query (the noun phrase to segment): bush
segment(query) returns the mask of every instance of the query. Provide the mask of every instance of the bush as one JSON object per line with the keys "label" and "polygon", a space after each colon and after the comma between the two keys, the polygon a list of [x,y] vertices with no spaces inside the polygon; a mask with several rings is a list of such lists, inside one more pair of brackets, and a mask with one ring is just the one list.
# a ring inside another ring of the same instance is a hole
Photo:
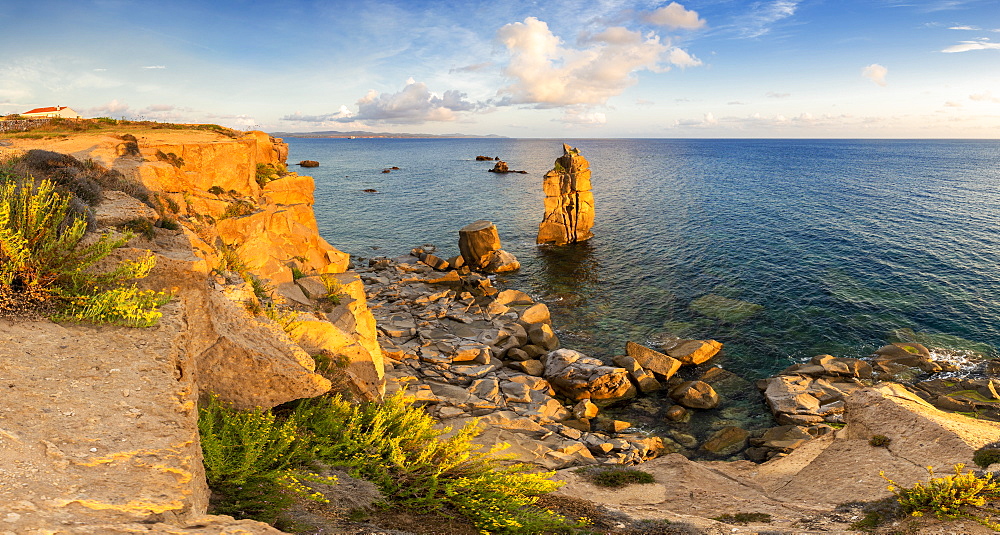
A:
{"label": "bush", "polygon": [[350,466],[353,475],[372,481],[395,503],[419,510],[430,510],[450,505],[472,520],[484,531],[500,533],[541,533],[568,529],[579,525],[551,512],[534,506],[538,496],[556,489],[561,484],[550,479],[552,473],[529,473],[526,465],[500,466],[496,454],[506,445],[483,451],[471,441],[480,431],[477,422],[471,422],[449,438],[441,437],[451,429],[437,429],[435,420],[421,410],[410,406],[400,393],[379,404],[352,405],[338,397],[308,400],[297,409],[298,416],[315,441],[317,458],[330,464]]}
{"label": "bush", "polygon": [[172,152],[168,153],[164,153],[162,150],[158,150],[155,155],[159,161],[164,161],[168,163],[176,168],[181,168],[184,164],[184,159]]}
{"label": "bush", "polygon": [[869,445],[873,447],[883,447],[887,448],[891,442],[890,438],[884,435],[873,435],[869,441]]}
{"label": "bush", "polygon": [[597,486],[613,488],[619,488],[634,484],[648,484],[655,483],[655,479],[651,474],[635,469],[616,467],[611,468],[584,468],[577,471],[592,483]]}
{"label": "bush", "polygon": [[155,264],[155,257],[149,254],[139,259],[122,261],[110,271],[97,271],[94,266],[132,238],[131,232],[121,235],[105,233],[87,247],[79,245],[87,228],[85,220],[69,213],[70,197],[57,192],[52,182],[44,180],[36,184],[28,181],[19,184],[12,181],[0,182],[0,313],[21,313],[31,310],[55,308],[54,319],[111,323],[133,326],[150,326],[161,316],[156,309],[170,299],[166,294],[140,291],[133,286],[123,287],[125,281],[146,276]]}
{"label": "bush", "polygon": [[932,467],[926,467],[930,478],[926,484],[918,482],[911,488],[902,487],[880,472],[880,476],[889,483],[887,488],[894,494],[905,511],[919,517],[926,512],[932,512],[940,519],[953,519],[963,515],[962,507],[967,505],[976,506],[984,506],[987,499],[994,499],[1000,496],[1000,483],[992,481],[992,473],[979,478],[971,471],[962,474],[965,464],[957,464],[953,467],[956,474],[935,478]]}
{"label": "bush", "polygon": [[1000,449],[994,447],[986,446],[976,451],[973,456],[973,462],[978,466],[984,469],[993,464],[1000,462]]}
{"label": "bush", "polygon": [[273,167],[259,162],[256,167],[256,181],[262,189],[266,184],[279,178],[278,174],[278,170]]}
{"label": "bush", "polygon": [[722,522],[732,524],[746,524],[753,522],[770,523],[772,520],[770,514],[764,513],[739,513],[731,514],[727,513],[714,518],[712,519]]}
{"label": "bush", "polygon": [[224,212],[220,217],[220,220],[225,219],[241,217],[255,213],[255,207],[253,203],[249,201],[240,199],[242,200],[235,201],[228,204]]}

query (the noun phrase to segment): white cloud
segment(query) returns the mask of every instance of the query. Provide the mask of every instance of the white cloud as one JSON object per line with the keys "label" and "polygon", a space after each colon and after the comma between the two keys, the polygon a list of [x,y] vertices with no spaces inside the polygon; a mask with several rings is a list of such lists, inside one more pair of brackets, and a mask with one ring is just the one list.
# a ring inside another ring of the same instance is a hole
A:
{"label": "white cloud", "polygon": [[484,70],[494,65],[494,62],[485,62],[481,63],[454,68],[450,69],[448,73],[475,72]]}
{"label": "white cloud", "polygon": [[674,47],[670,51],[668,57],[668,62],[682,68],[698,66],[702,65],[702,61],[692,56],[682,49]]}
{"label": "white cloud", "polygon": [[994,43],[985,38],[974,41],[964,41],[959,44],[948,47],[942,50],[943,53],[952,53],[965,52],[975,50],[984,50],[993,49],[1000,50],[1000,43]]}
{"label": "white cloud", "polygon": [[1000,97],[995,97],[992,93],[987,91],[986,93],[973,94],[969,96],[969,99],[974,101],[981,102],[985,102],[1000,103]]}
{"label": "white cloud", "polygon": [[592,111],[584,107],[574,107],[566,109],[561,121],[565,123],[583,126],[598,126],[606,124],[607,120],[605,113]]}
{"label": "white cloud", "polygon": [[467,101],[465,93],[453,90],[446,91],[440,96],[431,92],[424,83],[415,81],[410,77],[403,89],[396,93],[380,93],[372,89],[355,103],[359,110],[353,114],[347,106],[341,106],[338,112],[320,115],[304,115],[299,112],[281,117],[281,121],[319,123],[397,124],[415,124],[432,121],[455,121],[458,117],[458,113],[477,109],[477,104]]}
{"label": "white cloud", "polygon": [[140,68],[145,69],[166,69],[166,66],[160,65],[149,65],[147,66],[143,66]]}
{"label": "white cloud", "polygon": [[886,78],[888,71],[886,67],[876,63],[867,66],[863,68],[861,74],[862,76],[871,80],[875,83],[883,87],[887,85]]}
{"label": "white cloud", "polygon": [[787,98],[791,96],[790,93],[783,93],[769,92],[764,95],[768,98],[772,98],[779,99]]}
{"label": "white cloud", "polygon": [[741,32],[743,37],[750,38],[760,37],[770,32],[773,25],[778,22],[794,15],[798,6],[799,0],[776,0],[769,2],[756,2],[750,6],[749,12],[743,19]]}
{"label": "white cloud", "polygon": [[663,26],[673,29],[697,29],[705,26],[705,21],[699,17],[697,12],[685,9],[683,6],[675,2],[671,3],[652,12],[645,15],[644,19],[648,22],[656,25]]}
{"label": "white cloud", "polygon": [[511,59],[503,72],[515,82],[499,90],[500,104],[534,104],[540,107],[554,107],[578,105],[601,105],[637,82],[636,73],[644,70],[663,72],[669,69],[669,63],[683,67],[699,65],[700,61],[681,50],[661,42],[659,36],[654,33],[643,34],[620,27],[612,27],[596,34],[582,34],[578,48],[565,47],[559,38],[552,33],[546,23],[530,16],[523,21],[502,26],[496,37],[510,51]]}
{"label": "white cloud", "polygon": [[101,106],[91,108],[84,110],[84,115],[114,117],[119,117],[130,116],[131,114],[129,105],[116,99],[114,99]]}
{"label": "white cloud", "polygon": [[944,104],[945,107],[948,107],[959,108],[964,106],[961,103],[953,101],[946,101]]}

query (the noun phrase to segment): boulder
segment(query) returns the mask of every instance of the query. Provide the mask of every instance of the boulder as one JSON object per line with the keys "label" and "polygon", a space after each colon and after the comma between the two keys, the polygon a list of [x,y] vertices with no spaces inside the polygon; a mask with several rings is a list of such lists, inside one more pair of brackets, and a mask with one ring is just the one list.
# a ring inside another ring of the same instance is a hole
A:
{"label": "boulder", "polygon": [[298,165],[302,167],[310,168],[319,167],[319,164],[320,165],[318,161],[310,160],[302,160],[304,161],[300,161]]}
{"label": "boulder", "polygon": [[684,365],[698,365],[707,361],[716,355],[722,349],[723,344],[714,340],[693,340],[679,339],[668,345],[664,345],[662,348],[665,353],[671,357],[678,360]]}
{"label": "boulder", "polygon": [[682,405],[689,408],[702,409],[711,409],[717,407],[720,401],[719,396],[709,384],[701,381],[686,381],[673,388],[670,392],[670,396],[673,400]]}
{"label": "boulder", "polygon": [[749,434],[746,430],[734,426],[730,426],[721,429],[712,434],[708,440],[700,446],[702,450],[718,457],[727,457],[739,452],[747,446]]}
{"label": "boulder", "polygon": [[498,173],[506,173],[510,172],[509,168],[507,163],[503,161],[497,161],[492,169],[488,170],[491,172]]}
{"label": "boulder", "polygon": [[536,241],[540,244],[562,245],[588,240],[594,235],[591,231],[594,221],[594,198],[591,189],[591,175],[588,161],[580,155],[577,149],[563,144],[564,154],[556,160],[554,168],[547,173],[543,179],[544,201],[545,209],[543,219],[540,224]]}
{"label": "boulder", "polygon": [[780,375],[807,375],[815,377],[820,377],[824,376],[833,377],[839,376],[844,377],[853,377],[861,379],[868,379],[872,377],[872,366],[866,362],[859,359],[834,357],[830,355],[817,355],[811,359],[809,363],[793,365],[780,372]]}
{"label": "boulder", "polygon": [[625,355],[619,355],[612,358],[614,364],[627,370],[630,376],[641,392],[646,393],[658,390],[662,387],[652,373],[640,366],[633,357]]}
{"label": "boulder", "polygon": [[632,384],[625,369],[606,366],[599,360],[570,349],[559,349],[547,354],[542,360],[545,367],[543,375],[560,394],[574,401],[589,399],[593,402],[609,403],[635,397],[636,389]]}
{"label": "boulder", "polygon": [[626,351],[629,357],[631,357],[643,368],[657,375],[662,379],[668,379],[674,375],[680,368],[681,362],[669,356],[633,342],[629,341],[626,345]]}
{"label": "boulder", "polygon": [[513,254],[501,249],[494,252],[492,257],[482,271],[493,273],[500,273],[520,270],[520,263]]}
{"label": "boulder", "polygon": [[483,269],[491,262],[496,251],[500,250],[501,244],[497,228],[491,221],[480,220],[467,225],[459,230],[459,248],[462,256],[468,266],[474,270]]}
{"label": "boulder", "polygon": [[919,369],[927,373],[934,373],[942,371],[942,366],[932,360],[928,349],[921,344],[900,342],[884,346],[876,350],[874,364],[881,372],[895,373],[895,367],[902,366]]}
{"label": "boulder", "polygon": [[523,324],[528,325],[542,323],[551,324],[551,316],[548,307],[542,303],[537,303],[521,311],[519,319]]}

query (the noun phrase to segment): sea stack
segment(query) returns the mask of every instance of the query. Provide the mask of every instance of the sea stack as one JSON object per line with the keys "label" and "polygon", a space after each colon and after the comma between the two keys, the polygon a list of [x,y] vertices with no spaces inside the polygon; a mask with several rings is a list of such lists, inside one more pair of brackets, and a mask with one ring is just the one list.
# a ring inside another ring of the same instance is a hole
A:
{"label": "sea stack", "polygon": [[591,176],[588,162],[577,149],[563,143],[564,154],[556,160],[554,168],[547,173],[543,179],[544,200],[545,210],[543,220],[540,224],[537,239],[537,244],[548,244],[563,245],[586,240],[593,237],[591,230],[594,220],[594,200],[591,188]]}

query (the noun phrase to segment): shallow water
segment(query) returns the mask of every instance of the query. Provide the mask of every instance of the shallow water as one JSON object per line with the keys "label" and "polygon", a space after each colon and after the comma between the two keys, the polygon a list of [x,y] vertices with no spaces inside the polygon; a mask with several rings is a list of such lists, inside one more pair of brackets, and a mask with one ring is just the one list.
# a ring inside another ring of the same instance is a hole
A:
{"label": "shallow water", "polygon": [[[603,358],[623,352],[626,340],[645,342],[663,333],[724,342],[724,354],[713,361],[749,379],[765,376],[816,354],[863,357],[905,328],[943,350],[964,350],[995,357],[1000,335],[994,312],[1000,305],[1000,141],[706,140],[569,140],[591,163],[597,214],[592,241],[565,247],[538,247],[533,243],[542,212],[541,177],[562,152],[561,140],[471,139],[290,139],[290,161],[319,160],[322,166],[301,171],[316,177],[316,214],[322,235],[338,248],[359,256],[400,255],[419,244],[434,243],[444,257],[457,254],[457,229],[480,218],[496,222],[505,248],[522,262],[521,272],[498,278],[498,285],[525,289],[549,305],[564,345]],[[475,155],[499,156],[524,174],[488,174],[491,162],[474,162]],[[753,304],[720,316],[699,304],[724,302],[718,296]],[[402,169],[382,174],[391,165]]]}

